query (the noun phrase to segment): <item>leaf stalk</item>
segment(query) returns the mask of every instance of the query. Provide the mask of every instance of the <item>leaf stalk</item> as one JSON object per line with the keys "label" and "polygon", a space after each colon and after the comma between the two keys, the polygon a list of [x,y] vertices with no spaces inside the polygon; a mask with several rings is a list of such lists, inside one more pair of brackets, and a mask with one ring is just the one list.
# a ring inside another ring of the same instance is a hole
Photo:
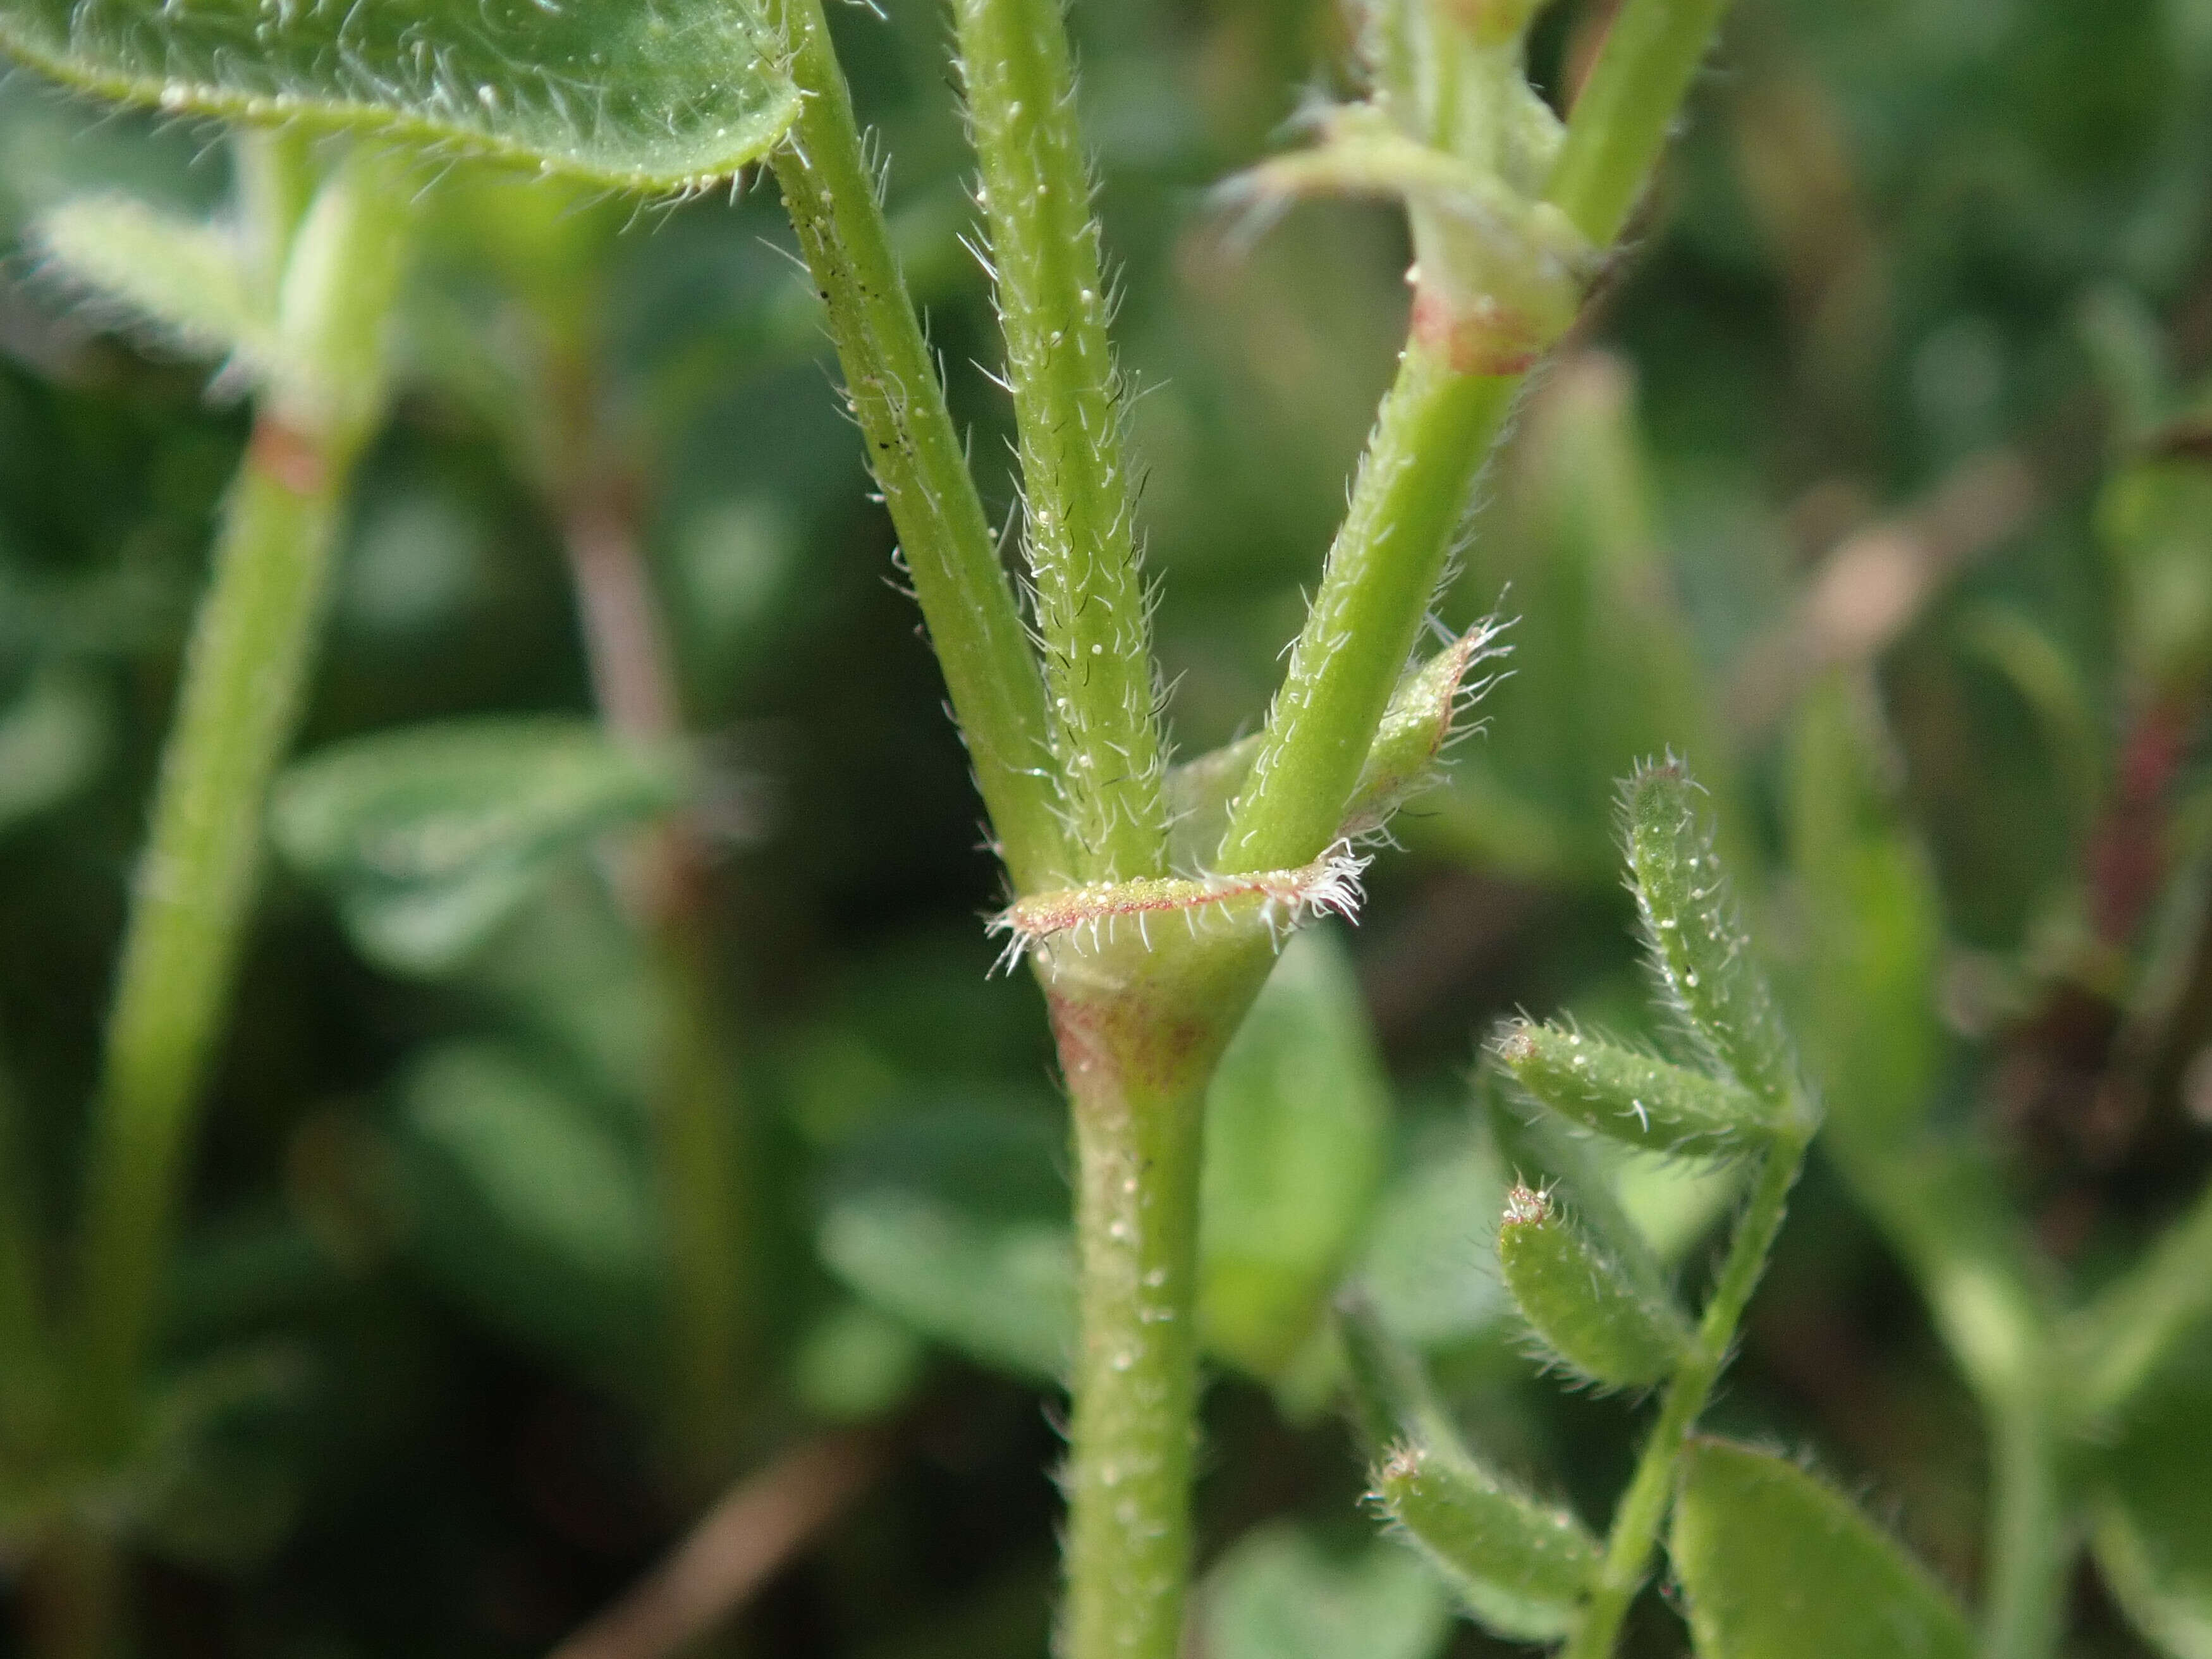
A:
{"label": "leaf stalk", "polygon": [[1813,1131],[1793,1124],[1779,1132],[1760,1163],[1724,1261],[1691,1344],[1668,1385],[1662,1407],[1608,1532],[1605,1554],[1580,1624],[1563,1651],[1563,1659],[1609,1659],[1630,1605],[1644,1583],[1651,1553],[1672,1498],[1681,1452],[1729,1355],[1740,1323],[1786,1214],[1788,1197],[1802,1170]]}

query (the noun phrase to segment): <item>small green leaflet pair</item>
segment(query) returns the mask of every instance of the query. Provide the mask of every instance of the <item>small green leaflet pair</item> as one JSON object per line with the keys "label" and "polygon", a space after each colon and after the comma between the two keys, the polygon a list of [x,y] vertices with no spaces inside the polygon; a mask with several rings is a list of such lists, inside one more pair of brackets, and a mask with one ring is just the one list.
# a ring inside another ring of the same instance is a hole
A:
{"label": "small green leaflet pair", "polygon": [[743,0],[6,0],[0,3],[0,52],[62,82],[103,97],[174,112],[388,137],[415,149],[501,160],[626,191],[665,193],[711,188],[766,155],[794,120],[800,103],[774,30]]}
{"label": "small green leaflet pair", "polygon": [[[1714,1659],[1966,1659],[1975,1646],[1966,1620],[1945,1591],[1840,1494],[1781,1455],[1723,1440],[1699,1438],[1682,1455],[1669,1547],[1698,1655]],[[1456,1589],[1476,1618],[1504,1633],[1537,1641],[1568,1633],[1573,1598],[1600,1564],[1600,1546],[1571,1517],[1500,1486],[1462,1455],[1407,1448],[1392,1455],[1377,1480],[1379,1500]]]}
{"label": "small green leaflet pair", "polygon": [[[1372,1502],[1455,1589],[1471,1616],[1501,1635],[1532,1643],[1571,1638],[1570,1655],[1606,1653],[1671,1501],[1668,1548],[1703,1659],[1966,1659],[1974,1642],[1961,1611],[1924,1571],[1830,1487],[1780,1456],[1692,1433],[1780,1220],[1783,1203],[1819,1119],[1767,984],[1735,911],[1692,781],[1672,762],[1640,769],[1622,795],[1626,850],[1654,980],[1686,1037],[1692,1063],[1676,1063],[1562,1026],[1516,1023],[1498,1037],[1497,1060],[1536,1109],[1495,1111],[1501,1143],[1525,1181],[1509,1194],[1498,1240],[1501,1274],[1543,1356],[1556,1368],[1600,1388],[1665,1389],[1651,1441],[1607,1540],[1598,1539],[1567,1508],[1540,1500],[1483,1466],[1431,1394],[1419,1364],[1360,1306],[1347,1306],[1343,1330],[1364,1429],[1377,1452]],[[1685,1158],[1746,1161],[1759,1170],[1711,1302],[1695,1320],[1680,1305],[1663,1266],[1582,1155],[1576,1133]]]}

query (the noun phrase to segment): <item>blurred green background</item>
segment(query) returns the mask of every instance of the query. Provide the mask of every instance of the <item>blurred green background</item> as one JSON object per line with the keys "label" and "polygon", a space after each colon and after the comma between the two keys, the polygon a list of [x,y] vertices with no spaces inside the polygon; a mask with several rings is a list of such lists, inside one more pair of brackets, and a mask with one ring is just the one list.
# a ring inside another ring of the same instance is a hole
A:
{"label": "blurred green background", "polygon": [[[728,1651],[923,1658],[1042,1655],[1054,1587],[1066,1154],[1041,1004],[1027,978],[991,977],[982,920],[1000,902],[932,664],[773,192],[656,206],[548,197],[547,188],[455,168],[427,194],[395,416],[362,471],[301,753],[213,1097],[162,1333],[162,1475],[124,1498],[149,1655],[520,1655],[547,1650],[660,1558],[702,1502],[813,1436],[871,1425],[855,1493],[754,1595],[724,1638]],[[2039,1245],[2093,1285],[2131,1257],[2212,1170],[2212,4],[2206,0],[1741,0],[1631,254],[1523,409],[1439,613],[1516,617],[1509,677],[1371,874],[1356,932],[1335,927],[1287,959],[1217,1089],[1209,1143],[1200,1638],[1211,1658],[1408,1659],[1492,1651],[1395,1547],[1372,1543],[1355,1447],[1331,1409],[1328,1293],[1348,1273],[1421,1346],[1480,1442],[1602,1516],[1633,1450],[1634,1401],[1565,1393],[1535,1376],[1487,1260],[1505,1170],[1468,1092],[1479,1042],[1502,1014],[1565,1011],[1644,1033],[1610,822],[1613,781],[1639,756],[1685,753],[1709,788],[1838,1109],[1987,1139]],[[27,76],[0,82],[0,1047],[20,1204],[60,1237],[151,767],[245,412],[207,372],[88,306],[21,239],[64,198],[107,187],[203,213],[223,199],[229,153],[212,130],[71,103]],[[1404,326],[1404,235],[1378,205],[1304,204],[1255,236],[1210,187],[1282,143],[1302,95],[1340,82],[1347,24],[1304,0],[1076,0],[1085,115],[1125,297],[1119,315],[1175,731],[1186,756],[1255,726]],[[667,1232],[646,1116],[664,989],[620,887],[623,824],[662,805],[653,775],[550,778],[512,727],[479,728],[477,787],[507,805],[550,793],[478,864],[414,878],[349,841],[347,780],[332,747],[371,732],[488,716],[592,716],[592,689],[562,550],[562,459],[532,420],[550,362],[582,362],[593,441],[669,620],[721,989],[716,1022],[754,1125],[747,1155],[767,1209],[743,1383],[711,1445],[671,1407]],[[1833,1175],[1815,1164],[1713,1419],[1811,1451],[1955,1585],[1978,1574],[1986,1456],[1971,1404],[1894,1260]],[[986,288],[963,247],[969,163],[948,82],[946,26],[923,0],[840,9],[838,43],[888,159],[890,207],[987,499],[1013,499]],[[2181,1364],[2113,1454],[2113,1512],[2168,1515],[2163,1557],[2136,1577],[2085,1568],[2075,1587],[2076,1652],[2204,1654],[2212,1644],[2212,1356]],[[1697,1282],[1729,1194],[1692,1171],[1620,1172],[1637,1216]],[[1539,83],[1558,96],[1587,53],[1602,0],[1563,4],[1535,38]],[[1641,1650],[1679,1650],[1679,1626],[1648,1606]],[[39,1433],[0,1402],[0,1454]]]}

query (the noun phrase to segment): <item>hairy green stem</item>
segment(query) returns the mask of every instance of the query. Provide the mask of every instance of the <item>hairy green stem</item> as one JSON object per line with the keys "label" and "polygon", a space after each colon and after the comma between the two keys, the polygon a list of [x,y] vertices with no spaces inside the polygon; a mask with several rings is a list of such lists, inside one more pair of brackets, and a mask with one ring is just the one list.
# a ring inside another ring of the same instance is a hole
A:
{"label": "hairy green stem", "polygon": [[[1331,842],[1376,727],[1434,592],[1475,478],[1498,439],[1523,376],[1465,374],[1418,337],[1409,343],[1358,471],[1352,500],[1269,718],[1261,756],[1233,808],[1219,862],[1232,872],[1297,866]],[[1727,0],[1629,0],[1614,23],[1571,118],[1545,194],[1595,246],[1612,243],[1645,185]]]}
{"label": "hairy green stem", "polygon": [[1273,940],[1255,910],[1209,933],[1187,933],[1178,915],[1158,915],[1149,944],[1133,926],[1092,936],[1078,926],[1039,939],[1031,959],[1046,996],[1072,1109],[1075,1157],[1079,1345],[1073,1362],[1065,1558],[1066,1595],[1057,1652],[1062,1659],[1176,1659],[1190,1547],[1189,1501],[1197,1395],[1196,1252],[1203,1100],[1221,1054],[1273,963]]}
{"label": "hairy green stem", "polygon": [[1227,872],[1295,867],[1316,856],[1334,841],[1385,708],[1414,643],[1478,471],[1487,459],[1520,386],[1519,377],[1465,374],[1417,340],[1408,344],[1360,466],[1349,513],[1334,544],[1270,715],[1261,751],[1234,805],[1218,863]]}
{"label": "hairy green stem", "polygon": [[1630,1605],[1644,1581],[1650,1558],[1673,1496],[1679,1456],[1721,1373],[1785,1214],[1788,1197],[1802,1166],[1810,1131],[1793,1130],[1779,1135],[1764,1158],[1736,1226],[1729,1249],[1689,1348],[1670,1381],[1656,1421],[1613,1517],[1598,1577],[1580,1623],[1564,1651],[1564,1659],[1609,1659]]}
{"label": "hairy green stem", "polygon": [[791,74],[805,96],[800,116],[772,163],[805,258],[823,301],[871,468],[883,492],[1004,860],[1018,889],[1027,893],[1064,884],[1070,875],[1052,776],[1044,687],[945,401],[943,388],[900,271],[861,143],[848,88],[830,40],[820,0],[768,0],[767,15],[787,42]]}
{"label": "hairy green stem", "polygon": [[1627,0],[1609,26],[1605,43],[1577,96],[1546,197],[1595,246],[1606,246],[1618,237],[1643,192],[1698,66],[1730,0]]}
{"label": "hairy green stem", "polygon": [[1069,50],[1058,0],[954,0],[960,64],[981,185],[1024,479],[1027,562],[1035,593],[1073,872],[1081,881],[1131,879],[1165,869],[1166,815],[1161,785],[1164,763],[1146,599],[1135,550],[1132,490],[1123,457],[1124,409],[1106,331],[1109,304],[1076,121]]}
{"label": "hairy green stem", "polygon": [[1174,1659],[1180,1648],[1182,1614],[1190,1549],[1189,1500],[1196,1402],[1196,1253],[1204,1085],[1173,1098],[1071,1079],[1077,1161],[1080,1346],[1073,1378],[1073,1408],[1067,1472],[1066,1597],[1060,1647],[1066,1659]]}
{"label": "hairy green stem", "polygon": [[289,449],[302,440],[258,422],[252,447],[227,507],[213,580],[194,628],[178,718],[165,755],[149,844],[142,860],[106,1043],[106,1062],[89,1167],[82,1285],[82,1410],[100,1455],[121,1449],[182,1178],[182,1163],[204,1074],[222,1022],[260,852],[260,812],[268,781],[294,726],[343,489],[343,466]]}
{"label": "hairy green stem", "polygon": [[240,472],[225,506],[211,583],[195,618],[125,933],[88,1158],[73,1400],[90,1456],[111,1460],[128,1449],[160,1275],[173,1227],[195,1107],[227,1006],[260,856],[264,793],[295,726],[313,658],[330,555],[351,469],[380,404],[380,338],[399,277],[403,191],[388,163],[357,151],[321,189],[293,241],[279,312],[285,358],[261,404]]}
{"label": "hairy green stem", "polygon": [[292,235],[313,197],[316,182],[311,137],[296,129],[244,129],[235,133],[232,144],[234,181],[244,255],[252,281],[272,311],[280,301]]}

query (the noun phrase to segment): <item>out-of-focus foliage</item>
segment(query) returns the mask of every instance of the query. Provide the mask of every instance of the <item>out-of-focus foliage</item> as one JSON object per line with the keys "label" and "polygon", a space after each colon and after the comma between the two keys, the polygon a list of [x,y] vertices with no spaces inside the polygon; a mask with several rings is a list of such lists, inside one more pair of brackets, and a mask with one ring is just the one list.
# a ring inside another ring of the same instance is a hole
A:
{"label": "out-of-focus foliage", "polygon": [[[1696,771],[1829,1115],[1833,1165],[1815,1162],[1714,1425],[1812,1453],[1949,1584],[1980,1583],[1985,1452],[1972,1403],[1911,1281],[1902,1249],[1853,1197],[1857,1150],[1984,1147],[2034,1248],[2093,1290],[2117,1277],[2203,1187],[2212,1154],[2212,11],[2202,0],[1740,0],[1632,263],[1525,406],[1485,484],[1443,623],[1519,617],[1484,735],[1395,823],[1362,927],[1291,952],[1212,1101],[1200,1632],[1212,1658],[1495,1651],[1410,1554],[1358,1519],[1358,1464],[1326,1408],[1345,1358],[1325,1313],[1340,1278],[1365,1285],[1382,1325],[1427,1360],[1445,1408],[1487,1459],[1589,1516],[1619,1491],[1641,1420],[1631,1398],[1565,1393],[1536,1379],[1494,1256],[1495,1216],[1516,1176],[1541,1182],[1546,1151],[1500,1133],[1469,1098],[1474,1044],[1501,1017],[1568,1015],[1589,1030],[1681,1058],[1637,979],[1612,838],[1613,786],[1634,761],[1669,748]],[[118,1498],[156,1565],[138,1570],[145,1652],[409,1654],[542,1652],[659,1558],[705,1494],[671,1439],[674,1325],[668,1197],[653,1164],[666,985],[635,921],[637,827],[680,797],[714,863],[698,900],[725,987],[717,1023],[761,1131],[747,1151],[765,1219],[735,1455],[747,1468],[829,1424],[887,1425],[880,1469],[742,1617],[758,1651],[984,1658],[1044,1652],[1055,1388],[1070,1340],[1066,1158],[1039,999],[1022,976],[992,978],[980,919],[1002,898],[772,189],[634,205],[459,163],[429,187],[401,319],[398,412],[366,467],[167,1299],[158,1440],[144,1487]],[[105,191],[204,223],[229,185],[226,149],[195,122],[74,103],[26,74],[0,82],[0,1073],[9,1106],[6,1210],[52,1241],[75,1203],[76,1170],[131,862],[210,528],[245,434],[233,374],[88,300],[53,254],[60,203]],[[1209,187],[1267,153],[1304,85],[1336,74],[1343,21],[1323,0],[1076,0],[1158,625],[1185,754],[1251,730],[1403,332],[1405,234],[1370,204],[1299,205],[1261,235],[1223,213]],[[934,6],[838,9],[837,43],[888,161],[887,202],[994,513],[1012,508],[986,285],[960,246],[969,167]],[[2212,1653],[2204,1388],[2193,1349],[2162,1368],[2077,1474],[2094,1526],[2093,1571],[2069,1592],[2085,1655]],[[593,692],[564,546],[611,509],[641,539],[672,644],[687,733],[680,757],[641,758],[588,734]],[[1700,1291],[1729,1181],[1593,1143],[1568,1148],[1597,1199]],[[48,1432],[15,1379],[0,1376],[0,1527],[40,1501],[9,1474]],[[1560,4],[1542,25],[1535,69],[1554,96],[1574,82],[1602,0]],[[1655,1597],[1630,1633],[1634,1652],[1680,1650],[1684,1636]],[[1837,1501],[1808,1476],[1767,1482],[1815,1520]],[[1846,1528],[1863,1571],[1890,1573],[1866,1523]],[[50,1290],[70,1264],[44,1243],[30,1280]]]}

